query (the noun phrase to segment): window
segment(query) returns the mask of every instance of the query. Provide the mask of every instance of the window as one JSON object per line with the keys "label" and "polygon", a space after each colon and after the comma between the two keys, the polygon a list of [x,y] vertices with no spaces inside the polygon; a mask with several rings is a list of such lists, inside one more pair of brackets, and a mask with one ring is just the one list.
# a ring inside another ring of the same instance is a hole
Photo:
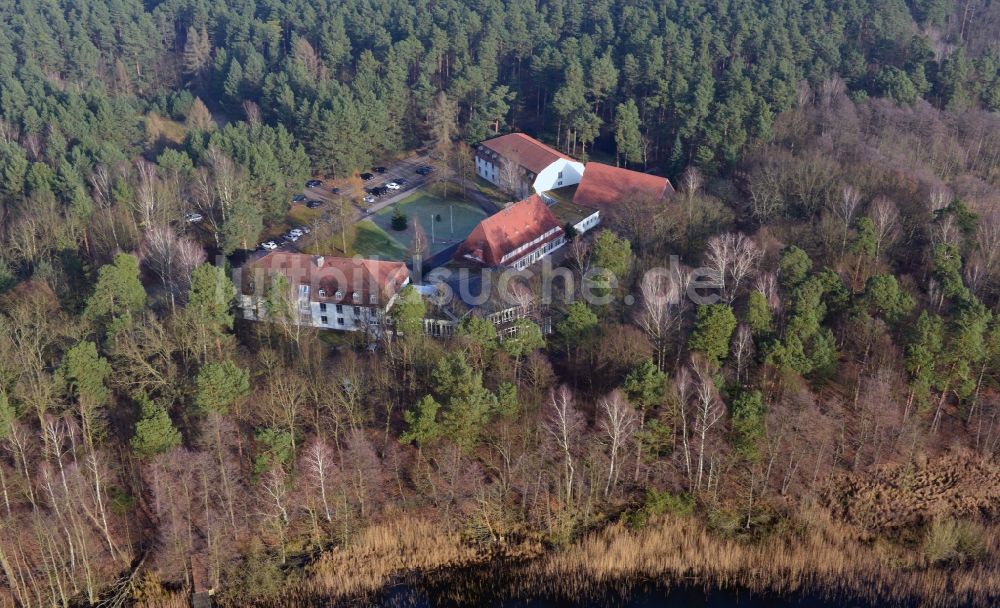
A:
{"label": "window", "polygon": [[325,297],[326,295],[325,290],[321,288],[321,289],[318,290],[318,295],[321,297]]}
{"label": "window", "polygon": [[337,304],[336,307],[336,311],[338,314],[342,314],[343,312],[343,306],[339,304]]}
{"label": "window", "polygon": [[375,304],[377,304],[377,294],[370,294],[370,303],[374,305]]}
{"label": "window", "polygon": [[338,300],[342,299],[343,295],[342,291],[341,290],[337,290],[335,294],[335,299]]}
{"label": "window", "polygon": [[346,323],[345,322],[343,318],[338,318],[337,320],[337,324],[341,326],[342,326]]}
{"label": "window", "polygon": [[322,316],[321,319],[321,324],[326,325],[328,324],[328,317],[326,316]]}
{"label": "window", "polygon": [[357,292],[353,292],[352,295],[352,300],[355,302],[359,302],[360,300],[360,294]]}
{"label": "window", "polygon": [[561,181],[563,178],[563,171],[559,171],[557,177],[557,179]]}
{"label": "window", "polygon": [[[326,303],[320,303],[319,309],[320,307],[320,312],[325,312],[327,311],[327,307]],[[321,295],[322,295],[322,290],[320,291]]]}

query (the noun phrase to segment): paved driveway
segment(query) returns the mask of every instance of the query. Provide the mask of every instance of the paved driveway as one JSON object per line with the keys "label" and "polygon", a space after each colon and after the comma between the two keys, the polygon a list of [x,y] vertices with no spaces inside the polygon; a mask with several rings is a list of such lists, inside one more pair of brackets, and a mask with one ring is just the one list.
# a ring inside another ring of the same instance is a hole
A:
{"label": "paved driveway", "polygon": [[404,177],[408,183],[404,188],[395,193],[381,197],[369,206],[361,202],[366,192],[356,192],[350,187],[342,187],[337,195],[330,191],[334,180],[324,180],[320,186],[312,188],[303,188],[301,193],[309,199],[321,200],[327,203],[327,209],[345,197],[356,211],[356,220],[360,220],[381,209],[396,202],[412,191],[426,184],[429,178],[415,172],[418,167],[430,164],[428,155],[414,154],[403,159],[387,164],[385,173],[380,174],[368,170],[376,176],[371,180],[363,183],[364,188],[374,188]]}

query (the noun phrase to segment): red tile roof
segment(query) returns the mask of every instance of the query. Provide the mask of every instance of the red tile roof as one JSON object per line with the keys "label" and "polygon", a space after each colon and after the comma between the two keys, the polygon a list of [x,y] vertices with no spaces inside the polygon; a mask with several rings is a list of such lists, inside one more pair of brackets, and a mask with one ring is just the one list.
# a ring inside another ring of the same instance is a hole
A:
{"label": "red tile roof", "polygon": [[573,203],[588,207],[601,208],[614,205],[630,197],[648,197],[657,200],[673,195],[674,190],[669,181],[665,178],[589,161],[585,166],[584,172],[573,198]]}
{"label": "red tile roof", "polygon": [[[455,258],[469,257],[490,266],[508,265],[560,235],[563,231],[559,222],[542,199],[536,194],[516,203],[481,221],[456,251]],[[542,237],[551,232],[548,237],[526,248],[515,257],[505,260],[504,256]]]}
{"label": "red tile roof", "polygon": [[349,258],[280,252],[271,252],[243,267],[244,291],[253,290],[255,285],[259,293],[263,292],[260,279],[279,273],[286,277],[293,288],[302,285],[310,285],[310,299],[319,302],[371,305],[370,296],[375,293],[379,304],[384,305],[402,288],[409,276],[409,271],[404,263],[360,258]]}
{"label": "red tile roof", "polygon": [[495,152],[500,156],[514,162],[536,175],[557,160],[562,159],[572,160],[571,158],[531,137],[521,133],[512,133],[482,142],[482,146]]}

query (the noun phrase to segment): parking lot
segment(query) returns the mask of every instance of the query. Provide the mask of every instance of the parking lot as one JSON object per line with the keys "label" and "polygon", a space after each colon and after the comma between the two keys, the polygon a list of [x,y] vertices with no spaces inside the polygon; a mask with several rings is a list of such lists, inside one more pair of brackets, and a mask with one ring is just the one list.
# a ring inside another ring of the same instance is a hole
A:
{"label": "parking lot", "polygon": [[367,204],[362,201],[366,192],[357,192],[351,185],[339,185],[339,192],[335,194],[331,189],[336,187],[335,182],[343,182],[343,180],[320,180],[320,185],[312,188],[305,188],[300,192],[308,199],[323,201],[327,207],[346,198],[357,212],[357,219],[361,219],[397,201],[410,191],[420,187],[426,183],[429,177],[416,172],[418,168],[429,165],[429,156],[416,154],[392,163],[385,163],[385,173],[377,173],[371,168],[365,172],[373,174],[373,179],[363,182],[363,187],[368,189],[384,185],[402,178],[408,183],[399,190],[376,199],[374,203]]}
{"label": "parking lot", "polygon": [[[312,201],[319,201],[319,205],[314,207],[323,215],[339,208],[343,200],[347,200],[355,213],[354,222],[360,221],[411,195],[413,191],[425,185],[430,177],[417,172],[418,169],[429,165],[429,157],[424,154],[415,154],[406,158],[384,165],[385,171],[380,173],[371,168],[366,172],[372,174],[371,180],[363,182],[363,188],[368,189],[379,187],[402,178],[406,183],[397,190],[391,191],[369,203],[364,202],[366,193],[347,183],[347,180],[311,180],[313,187],[307,187],[304,183],[302,191],[296,193],[301,200],[292,205],[308,205]],[[308,235],[291,238],[288,232],[283,237],[269,240],[276,246],[267,249],[262,244],[257,250],[261,254],[268,250],[298,251],[310,240]]]}

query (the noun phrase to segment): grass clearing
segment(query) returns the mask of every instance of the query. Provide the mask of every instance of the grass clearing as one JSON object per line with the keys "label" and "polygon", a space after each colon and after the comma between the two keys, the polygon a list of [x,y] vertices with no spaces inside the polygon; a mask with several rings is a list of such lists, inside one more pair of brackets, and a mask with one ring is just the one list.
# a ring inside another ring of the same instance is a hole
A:
{"label": "grass clearing", "polygon": [[395,239],[379,226],[370,220],[366,219],[357,224],[352,253],[366,257],[382,259],[403,260],[406,256],[406,246]]}
{"label": "grass clearing", "polygon": [[319,220],[322,214],[322,209],[310,209],[304,205],[298,204],[292,204],[287,216],[287,221],[289,226],[306,225],[310,225]]}

